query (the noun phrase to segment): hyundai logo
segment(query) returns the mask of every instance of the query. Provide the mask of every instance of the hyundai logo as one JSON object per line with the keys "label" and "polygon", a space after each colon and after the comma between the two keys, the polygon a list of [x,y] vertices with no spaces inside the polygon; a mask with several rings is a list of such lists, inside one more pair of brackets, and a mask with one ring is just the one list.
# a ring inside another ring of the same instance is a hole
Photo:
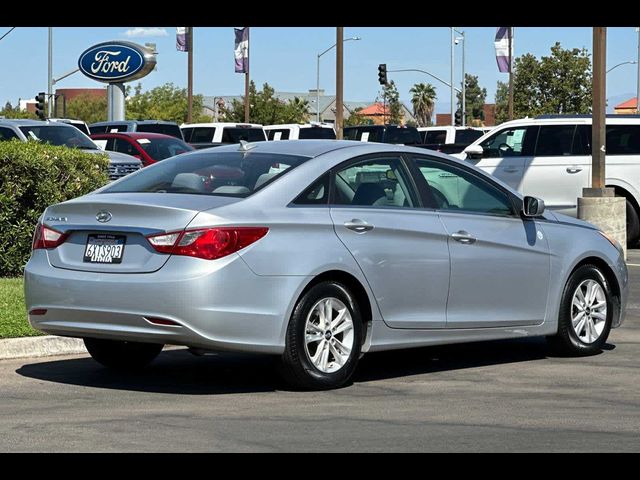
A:
{"label": "hyundai logo", "polygon": [[109,222],[112,218],[112,214],[109,212],[104,210],[99,212],[96,215],[96,220],[99,222],[104,223]]}

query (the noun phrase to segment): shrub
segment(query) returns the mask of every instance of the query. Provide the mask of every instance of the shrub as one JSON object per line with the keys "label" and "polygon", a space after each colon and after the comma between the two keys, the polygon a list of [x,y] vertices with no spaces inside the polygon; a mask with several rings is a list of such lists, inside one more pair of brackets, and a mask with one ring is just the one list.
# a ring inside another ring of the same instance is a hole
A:
{"label": "shrub", "polygon": [[107,168],[109,161],[106,154],[95,154],[76,149],[45,144],[33,141],[25,142],[14,140],[0,142],[0,276],[12,276],[21,275],[30,254],[32,237],[37,220],[47,206],[74,198],[90,192],[106,184],[108,180]]}

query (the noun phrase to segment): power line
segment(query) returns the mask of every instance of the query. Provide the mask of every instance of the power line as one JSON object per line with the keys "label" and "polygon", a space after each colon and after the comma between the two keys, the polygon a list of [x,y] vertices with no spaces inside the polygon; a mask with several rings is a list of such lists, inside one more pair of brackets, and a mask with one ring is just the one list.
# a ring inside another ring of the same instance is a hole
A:
{"label": "power line", "polygon": [[0,42],[3,39],[17,27],[11,27],[11,29],[7,32],[1,37],[0,38]]}

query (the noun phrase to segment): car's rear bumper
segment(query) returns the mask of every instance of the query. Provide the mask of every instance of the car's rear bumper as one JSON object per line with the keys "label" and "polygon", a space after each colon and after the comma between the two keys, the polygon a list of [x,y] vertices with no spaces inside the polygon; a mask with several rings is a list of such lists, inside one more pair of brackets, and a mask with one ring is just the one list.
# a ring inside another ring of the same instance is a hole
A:
{"label": "car's rear bumper", "polygon": [[[77,271],[51,267],[45,250],[37,250],[25,268],[25,296],[27,309],[47,309],[44,315],[29,315],[29,322],[34,328],[47,333],[64,336],[104,338],[179,345],[217,350],[230,350],[280,354],[284,348],[284,338],[290,306],[305,282],[305,276],[257,276],[237,254],[213,261],[209,261],[183,257],[173,257],[157,272],[136,274],[111,274]],[[173,321],[179,325],[158,325],[150,322],[149,318],[159,318]]]}

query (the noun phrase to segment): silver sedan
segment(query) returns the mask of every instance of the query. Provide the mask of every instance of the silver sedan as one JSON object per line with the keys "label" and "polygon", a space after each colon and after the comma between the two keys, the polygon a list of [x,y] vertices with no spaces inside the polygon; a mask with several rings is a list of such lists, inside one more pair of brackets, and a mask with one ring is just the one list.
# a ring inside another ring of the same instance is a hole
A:
{"label": "silver sedan", "polygon": [[403,146],[345,141],[306,140],[234,145],[184,154],[143,169],[90,194],[46,208],[35,231],[32,257],[25,269],[26,302],[32,327],[51,334],[83,338],[90,354],[104,366],[120,369],[140,368],[153,360],[165,344],[186,345],[194,351],[242,351],[278,355],[284,376],[298,387],[313,389],[332,388],[348,383],[363,352],[485,340],[546,336],[552,348],[566,355],[588,355],[600,351],[612,328],[621,325],[627,298],[627,269],[618,243],[588,223],[545,211],[542,199],[524,197],[471,165],[435,152]]}

